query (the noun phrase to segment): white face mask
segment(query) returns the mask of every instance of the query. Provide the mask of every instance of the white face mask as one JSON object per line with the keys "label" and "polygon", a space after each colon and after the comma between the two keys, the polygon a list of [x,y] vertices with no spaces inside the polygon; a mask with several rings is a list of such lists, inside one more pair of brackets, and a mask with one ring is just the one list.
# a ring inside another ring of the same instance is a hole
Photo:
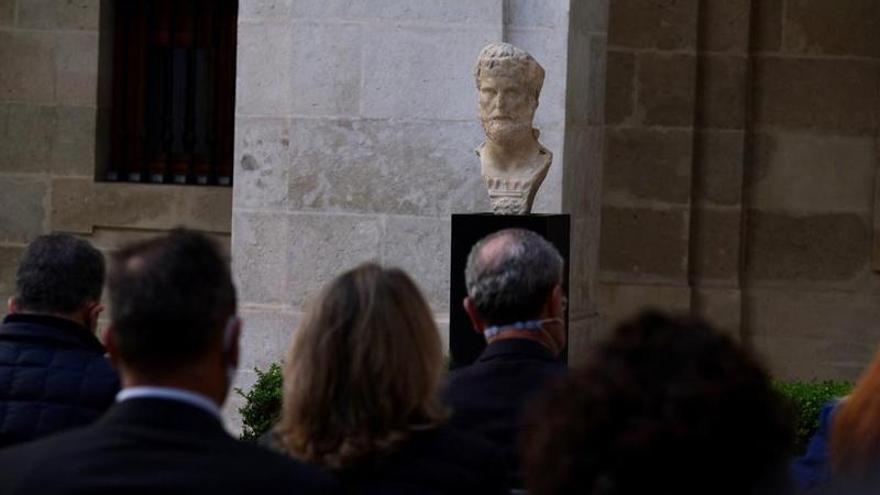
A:
{"label": "white face mask", "polygon": [[230,354],[234,344],[235,330],[240,321],[238,317],[232,315],[228,320],[224,329],[223,340],[223,352],[226,357],[227,363],[226,369],[227,387],[231,387],[233,383],[238,367],[236,362],[234,362]]}

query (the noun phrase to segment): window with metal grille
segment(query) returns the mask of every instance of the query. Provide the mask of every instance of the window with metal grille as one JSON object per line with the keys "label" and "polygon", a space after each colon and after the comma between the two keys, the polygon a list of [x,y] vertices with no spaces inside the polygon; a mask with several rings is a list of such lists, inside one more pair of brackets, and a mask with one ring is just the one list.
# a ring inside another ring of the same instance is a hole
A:
{"label": "window with metal grille", "polygon": [[98,180],[135,182],[212,185],[229,186],[232,180],[237,13],[238,0],[104,0],[101,9],[102,16],[99,95]]}

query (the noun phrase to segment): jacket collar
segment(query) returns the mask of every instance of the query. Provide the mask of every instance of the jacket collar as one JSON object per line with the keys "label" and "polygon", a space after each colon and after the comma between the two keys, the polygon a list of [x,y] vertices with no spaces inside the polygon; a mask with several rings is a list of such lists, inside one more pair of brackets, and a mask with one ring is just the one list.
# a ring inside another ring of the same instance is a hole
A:
{"label": "jacket collar", "polygon": [[477,361],[482,362],[493,360],[504,356],[531,357],[537,359],[549,361],[558,361],[553,355],[549,349],[539,342],[529,339],[514,338],[512,339],[504,339],[498,340],[488,345],[480,356]]}
{"label": "jacket collar", "polygon": [[164,398],[148,397],[137,397],[118,402],[113,405],[99,421],[100,424],[113,425],[140,426],[164,430],[183,431],[192,434],[230,436],[226,432],[220,419],[214,415],[200,408],[182,401]]}
{"label": "jacket collar", "polygon": [[29,314],[12,314],[5,317],[0,328],[0,340],[11,340],[32,342],[51,343],[56,345],[72,347],[82,347],[104,353],[104,347],[89,329],[70,320],[47,315]]}

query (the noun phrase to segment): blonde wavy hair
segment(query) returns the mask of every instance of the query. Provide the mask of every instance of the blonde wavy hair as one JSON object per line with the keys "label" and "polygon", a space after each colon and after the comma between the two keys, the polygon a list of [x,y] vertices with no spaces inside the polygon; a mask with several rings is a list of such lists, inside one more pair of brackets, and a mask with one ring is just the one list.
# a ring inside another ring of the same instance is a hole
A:
{"label": "blonde wavy hair", "polygon": [[364,264],[339,276],[327,285],[310,306],[293,339],[284,367],[284,391],[282,415],[276,432],[282,448],[293,457],[338,471],[373,460],[393,451],[416,430],[435,427],[445,421],[447,413],[437,397],[444,370],[440,337],[429,308],[420,290],[404,271],[394,268],[383,268],[375,264]]}

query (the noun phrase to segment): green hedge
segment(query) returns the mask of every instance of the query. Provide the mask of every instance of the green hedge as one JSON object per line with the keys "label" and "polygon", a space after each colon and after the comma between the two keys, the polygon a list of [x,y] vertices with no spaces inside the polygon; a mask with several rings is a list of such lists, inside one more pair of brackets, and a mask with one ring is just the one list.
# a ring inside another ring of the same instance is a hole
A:
{"label": "green hedge", "polygon": [[[781,393],[791,401],[796,423],[796,445],[798,453],[802,451],[818,426],[818,417],[821,407],[830,400],[842,397],[851,391],[853,384],[849,382],[835,381],[807,382],[784,382],[778,381],[773,384]],[[278,364],[273,364],[266,372],[255,368],[258,378],[254,386],[246,393],[236,388],[237,393],[246,399],[246,404],[238,410],[242,414],[243,426],[242,438],[248,440],[257,438],[267,431],[277,421],[281,408],[281,388],[282,380],[281,369]]]}

